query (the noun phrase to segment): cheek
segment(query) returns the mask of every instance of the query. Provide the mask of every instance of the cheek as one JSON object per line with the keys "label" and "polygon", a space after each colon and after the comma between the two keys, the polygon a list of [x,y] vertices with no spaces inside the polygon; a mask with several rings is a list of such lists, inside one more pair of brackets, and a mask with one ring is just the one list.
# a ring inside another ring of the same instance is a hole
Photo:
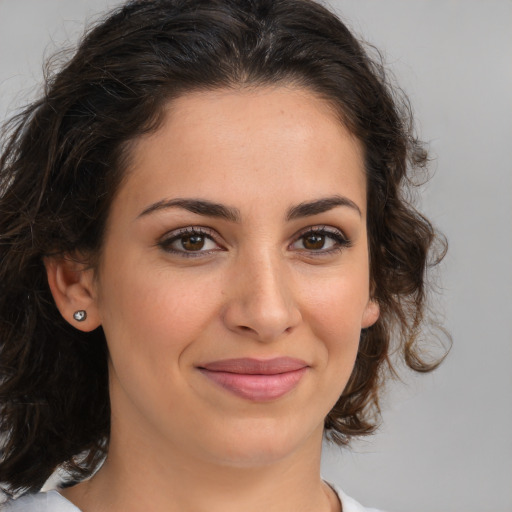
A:
{"label": "cheek", "polygon": [[314,332],[315,338],[321,340],[325,354],[327,364],[335,364],[340,368],[344,368],[350,372],[357,353],[359,343],[361,328],[360,322],[356,321],[360,311],[350,312],[350,305],[344,302],[339,305],[331,301],[323,306],[320,302],[314,312],[316,321],[311,324]]}
{"label": "cheek", "polygon": [[351,265],[341,269],[335,269],[316,283],[316,286],[308,286],[307,293],[309,308],[314,319],[314,323],[320,325],[328,333],[333,335],[360,331],[364,315],[369,299],[369,288],[367,266],[361,265]]}
{"label": "cheek", "polygon": [[340,378],[346,381],[351,373],[357,353],[364,314],[369,297],[365,273],[359,275],[356,271],[348,277],[329,280],[328,286],[318,287],[317,291],[309,294],[308,303],[308,322],[316,339],[321,342],[325,365],[337,371]]}
{"label": "cheek", "polygon": [[325,417],[340,398],[348,382],[353,370],[358,351],[361,329],[360,319],[361,311],[361,298],[347,292],[346,288],[333,286],[325,293],[312,297],[311,307],[309,309],[311,321],[309,323],[312,330],[312,338],[316,340],[316,374],[318,378],[318,387],[315,391],[315,396],[321,396],[322,400],[318,402],[319,412],[318,416]]}
{"label": "cheek", "polygon": [[166,270],[145,272],[142,265],[129,265],[125,267],[117,267],[117,272],[110,272],[108,280],[102,288],[107,291],[101,300],[101,313],[103,317],[103,325],[114,362],[116,353],[120,353],[124,359],[135,358],[143,365],[145,360],[156,366],[169,365],[169,359],[174,364],[179,363],[179,355],[199,334],[215,313],[215,299],[212,293],[204,294],[205,287],[211,290],[216,288],[213,282],[197,282],[186,275]]}
{"label": "cheek", "polygon": [[[110,353],[111,393],[112,404],[120,414],[129,409],[126,403],[134,403],[138,409],[156,422],[159,418],[153,412],[176,407],[175,397],[180,395],[169,391],[183,389],[182,372],[187,360],[185,356],[204,328],[205,319],[211,318],[212,304],[208,302],[203,290],[177,278],[171,279],[167,272],[149,273],[138,271],[131,274],[124,269],[118,268],[119,272],[111,272],[109,282],[104,284],[104,290],[108,290],[102,298],[103,325]],[[120,276],[134,275],[129,280]]]}

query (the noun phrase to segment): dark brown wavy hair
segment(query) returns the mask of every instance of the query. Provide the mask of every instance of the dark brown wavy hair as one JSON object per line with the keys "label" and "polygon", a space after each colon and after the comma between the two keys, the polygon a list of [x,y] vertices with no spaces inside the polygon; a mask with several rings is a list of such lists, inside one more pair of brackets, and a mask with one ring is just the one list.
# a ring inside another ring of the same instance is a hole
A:
{"label": "dark brown wavy hair", "polygon": [[60,70],[47,74],[44,94],[6,125],[0,168],[0,479],[7,493],[37,491],[57,467],[64,467],[77,479],[87,476],[100,464],[108,448],[110,419],[107,366],[108,352],[102,327],[87,334],[73,328],[59,315],[48,286],[43,258],[51,254],[90,254],[91,266],[96,264],[111,203],[121,183],[131,141],[159,127],[166,103],[190,91],[276,84],[297,85],[331,102],[343,124],[363,143],[367,176],[371,293],[380,306],[380,320],[362,332],[358,357],[347,387],[325,420],[326,436],[343,445],[353,436],[371,433],[376,425],[379,392],[391,369],[390,356],[393,351],[411,368],[422,373],[430,370],[438,363],[426,360],[419,336],[426,309],[427,270],[441,259],[445,246],[431,225],[407,200],[412,184],[422,177],[428,154],[414,134],[409,104],[398,88],[389,85],[378,55],[375,59],[336,16],[317,3],[307,0],[141,0],[129,2],[111,13],[85,35],[73,57]]}

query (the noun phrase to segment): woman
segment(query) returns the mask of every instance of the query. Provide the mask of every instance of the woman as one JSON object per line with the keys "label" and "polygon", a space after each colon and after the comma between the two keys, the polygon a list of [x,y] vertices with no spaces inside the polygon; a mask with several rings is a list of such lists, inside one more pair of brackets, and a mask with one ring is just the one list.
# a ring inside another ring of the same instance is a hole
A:
{"label": "woman", "polygon": [[[2,349],[1,430],[4,437],[0,477],[8,494],[27,494],[7,505],[7,510],[97,511],[260,510],[367,511],[319,477],[322,436],[341,444],[374,430],[380,386],[390,368],[389,355],[395,348],[414,371],[429,371],[436,365],[423,360],[417,338],[425,307],[425,275],[437,237],[430,223],[405,201],[405,187],[426,162],[426,153],[412,134],[409,111],[346,27],[330,12],[310,0],[142,0],[125,4],[87,34],[71,62],[49,79],[45,95],[14,120],[1,163],[1,258],[0,337]],[[57,468],[65,468],[71,481],[56,492],[34,495]]]}

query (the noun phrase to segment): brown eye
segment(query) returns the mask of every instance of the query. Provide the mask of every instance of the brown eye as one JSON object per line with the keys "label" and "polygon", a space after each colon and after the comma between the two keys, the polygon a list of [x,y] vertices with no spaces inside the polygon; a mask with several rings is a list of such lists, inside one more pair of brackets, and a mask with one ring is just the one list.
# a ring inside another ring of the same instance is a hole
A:
{"label": "brown eye", "polygon": [[205,236],[197,234],[194,234],[181,237],[181,244],[184,250],[189,251],[198,251],[204,248],[205,242]]}
{"label": "brown eye", "polygon": [[325,242],[325,235],[316,233],[312,233],[303,237],[303,245],[305,249],[310,250],[319,250],[324,248]]}
{"label": "brown eye", "polygon": [[350,240],[338,229],[324,226],[324,227],[313,228],[301,234],[290,247],[296,250],[307,253],[311,255],[324,256],[340,251],[351,246]]}
{"label": "brown eye", "polygon": [[223,250],[215,241],[213,237],[209,233],[203,232],[203,228],[188,228],[181,229],[171,233],[162,239],[158,244],[164,251],[176,254],[184,257],[189,256],[203,256],[219,250]]}

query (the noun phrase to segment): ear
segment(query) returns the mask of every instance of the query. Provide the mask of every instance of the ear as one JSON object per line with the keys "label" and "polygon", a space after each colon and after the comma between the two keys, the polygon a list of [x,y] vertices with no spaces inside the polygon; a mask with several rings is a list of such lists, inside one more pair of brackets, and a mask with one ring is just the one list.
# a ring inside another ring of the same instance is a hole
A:
{"label": "ear", "polygon": [[[94,274],[93,269],[67,255],[62,256],[45,258],[44,262],[46,269],[49,286],[57,307],[64,319],[74,327],[82,331],[87,332],[94,330],[101,324],[96,297]],[[80,310],[86,311],[86,319],[80,322],[74,319],[74,313]]]}
{"label": "ear", "polygon": [[361,325],[361,328],[367,328],[371,326],[378,320],[380,313],[380,308],[378,304],[375,300],[371,299],[368,302],[363,313]]}

